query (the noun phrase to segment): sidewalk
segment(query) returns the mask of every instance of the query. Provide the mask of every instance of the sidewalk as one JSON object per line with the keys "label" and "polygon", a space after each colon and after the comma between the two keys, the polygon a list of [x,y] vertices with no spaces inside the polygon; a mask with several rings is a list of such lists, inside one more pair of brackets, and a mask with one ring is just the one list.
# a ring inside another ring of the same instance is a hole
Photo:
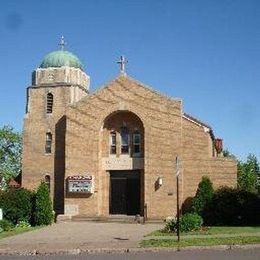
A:
{"label": "sidewalk", "polygon": [[109,223],[83,222],[69,222],[65,223],[54,224],[40,229],[6,238],[0,240],[0,255],[9,253],[14,254],[15,252],[20,253],[25,253],[37,251],[43,254],[59,252],[67,252],[70,250],[82,250],[84,251],[102,249],[114,249],[112,250],[121,249],[138,248],[139,242],[143,239],[144,235],[148,234],[163,227],[163,224],[145,224]]}

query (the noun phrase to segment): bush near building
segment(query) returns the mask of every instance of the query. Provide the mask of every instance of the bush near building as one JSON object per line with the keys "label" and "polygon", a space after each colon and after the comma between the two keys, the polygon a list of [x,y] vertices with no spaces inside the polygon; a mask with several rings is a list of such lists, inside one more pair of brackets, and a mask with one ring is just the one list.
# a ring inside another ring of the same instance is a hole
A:
{"label": "bush near building", "polygon": [[[214,191],[212,183],[208,177],[202,177],[202,179],[198,186],[198,188],[195,197],[188,201],[187,205],[184,205],[185,212],[180,218],[180,232],[186,232],[195,231],[201,229],[202,223],[207,226],[256,226],[260,225],[260,197],[257,193],[248,191],[240,188],[222,187]],[[177,222],[176,217],[167,221],[163,232],[177,232]]]}
{"label": "bush near building", "polygon": [[204,224],[210,226],[249,226],[260,225],[260,196],[254,191],[243,189],[240,185],[239,188],[222,187],[214,191],[211,181],[208,177],[203,177],[198,187],[195,197],[191,199],[190,205],[184,207],[185,209],[185,213],[196,213],[200,215],[203,219]]}
{"label": "bush near building", "polygon": [[[203,222],[202,217],[200,216],[196,213],[189,213],[182,215],[180,218],[180,231],[183,232],[188,232],[200,230],[202,226]],[[177,219],[175,218],[172,219],[167,221],[165,228],[165,231],[168,232],[177,232]]]}
{"label": "bush near building", "polygon": [[35,195],[34,210],[34,224],[37,225],[50,225],[53,221],[53,214],[51,198],[50,197],[48,185],[46,183],[42,182],[39,186]]}
{"label": "bush near building", "polygon": [[192,201],[191,206],[191,208],[192,212],[196,213],[201,216],[203,216],[203,213],[204,209],[211,200],[213,196],[214,192],[213,185],[209,177],[205,176],[203,176],[202,179],[198,185],[198,188],[195,196]]}
{"label": "bush near building", "polygon": [[206,225],[213,226],[233,226],[260,225],[260,199],[258,195],[254,193],[238,189],[226,187],[222,187],[215,191],[211,201],[204,210],[203,218]]}
{"label": "bush near building", "polygon": [[9,231],[13,229],[14,227],[14,225],[10,222],[6,220],[0,220],[0,229],[3,231]]}
{"label": "bush near building", "polygon": [[8,223],[12,223],[12,225],[18,227],[25,226],[27,227],[31,225],[35,226],[38,225],[47,225],[51,224],[53,220],[53,216],[52,205],[51,201],[48,187],[45,183],[41,183],[38,188],[36,193],[23,188],[17,188],[19,189],[11,188],[0,192],[0,208],[2,208],[4,220],[0,223],[0,227],[4,232]]}
{"label": "bush near building", "polygon": [[1,191],[0,194],[0,206],[3,210],[3,215],[4,219],[5,219],[16,225],[18,222],[23,221],[29,222],[31,221],[32,211],[32,201],[33,193],[30,191],[23,188],[16,189],[12,189],[12,188],[5,191]]}

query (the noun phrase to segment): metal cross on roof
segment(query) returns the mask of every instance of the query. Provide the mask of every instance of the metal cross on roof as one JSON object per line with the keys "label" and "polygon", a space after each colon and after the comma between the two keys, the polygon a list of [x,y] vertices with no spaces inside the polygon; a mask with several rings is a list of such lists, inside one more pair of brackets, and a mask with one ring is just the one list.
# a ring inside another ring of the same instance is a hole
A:
{"label": "metal cross on roof", "polygon": [[61,39],[59,45],[62,51],[63,51],[66,44],[64,37],[65,36],[61,36]]}
{"label": "metal cross on roof", "polygon": [[122,55],[121,57],[120,55],[120,60],[116,62],[118,63],[116,64],[120,64],[120,73],[122,74],[126,74],[125,70],[125,66],[128,62],[128,60],[126,60],[126,58]]}

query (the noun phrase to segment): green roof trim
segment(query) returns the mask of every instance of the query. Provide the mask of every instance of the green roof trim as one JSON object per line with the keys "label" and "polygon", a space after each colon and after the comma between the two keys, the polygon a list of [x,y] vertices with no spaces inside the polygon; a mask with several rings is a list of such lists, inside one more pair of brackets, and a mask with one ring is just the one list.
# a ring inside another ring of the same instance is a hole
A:
{"label": "green roof trim", "polygon": [[77,56],[70,52],[62,50],[58,50],[50,53],[45,56],[42,62],[39,67],[41,68],[58,67],[67,66],[81,69],[82,70],[85,68]]}

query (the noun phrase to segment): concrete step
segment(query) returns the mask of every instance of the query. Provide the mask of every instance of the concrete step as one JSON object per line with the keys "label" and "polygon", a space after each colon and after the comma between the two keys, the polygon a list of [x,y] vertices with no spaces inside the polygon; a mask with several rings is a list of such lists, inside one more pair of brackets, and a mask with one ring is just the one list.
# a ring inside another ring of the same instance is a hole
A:
{"label": "concrete step", "polygon": [[[57,218],[56,222],[58,223],[61,222],[66,222],[70,221],[77,222],[82,222],[86,221],[91,222],[108,222],[113,223],[111,222],[118,223],[139,223],[144,224],[144,218],[143,216],[138,216],[118,215],[111,215],[107,217],[102,216],[98,217],[91,217],[82,215],[72,216],[62,215],[58,215]],[[145,221],[146,224],[157,224],[164,223],[164,221],[159,219],[149,219]]]}
{"label": "concrete step", "polygon": [[73,221],[85,221],[102,222],[108,222],[125,223],[143,223],[143,217],[141,216],[136,216],[118,215],[111,215],[107,217],[92,217],[82,216],[78,215],[80,216],[74,216],[70,219]]}

